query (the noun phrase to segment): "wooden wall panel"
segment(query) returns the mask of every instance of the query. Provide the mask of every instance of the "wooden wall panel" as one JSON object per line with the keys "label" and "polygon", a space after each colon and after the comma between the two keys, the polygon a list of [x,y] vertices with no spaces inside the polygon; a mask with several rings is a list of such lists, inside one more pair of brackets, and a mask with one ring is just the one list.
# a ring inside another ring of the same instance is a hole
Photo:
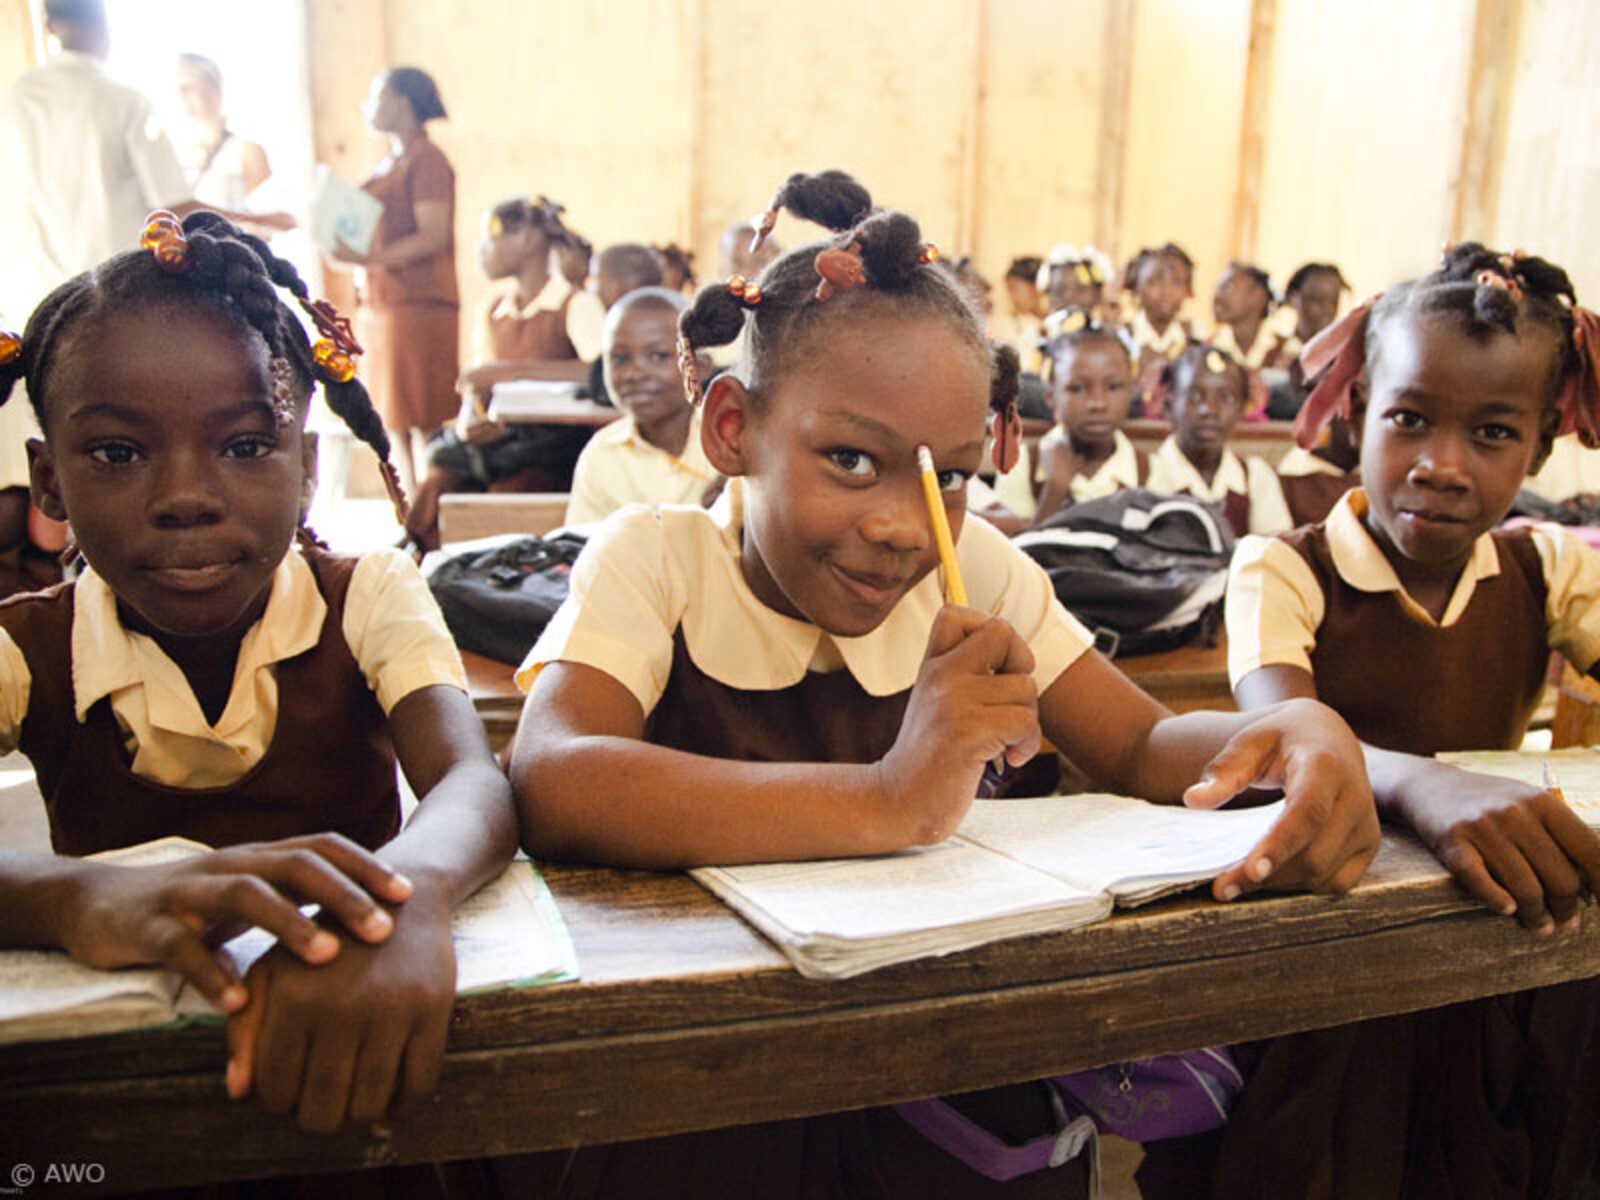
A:
{"label": "wooden wall panel", "polygon": [[[954,251],[959,228],[965,119],[970,97],[970,2],[929,5],[919,0],[814,0],[797,6],[721,0],[704,30],[706,73],[701,139],[702,198],[696,244],[713,250],[722,228],[763,208],[778,184],[789,172],[839,166],[861,177],[881,204],[914,210],[931,240]],[[776,234],[787,246],[814,234],[785,217]]]}
{"label": "wooden wall panel", "polygon": [[1451,229],[1474,14],[1472,0],[1441,0],[1425,5],[1392,4],[1386,0],[1280,0],[1256,256],[1280,286],[1299,263],[1312,258],[1340,263],[1358,298],[1431,267]]}
{"label": "wooden wall panel", "polygon": [[[986,92],[979,170],[977,244],[974,248],[980,267],[997,285],[1010,258],[1024,254],[1044,255],[1056,243],[1082,244],[1096,240],[1101,98],[1105,73],[1103,31],[1109,6],[1125,0],[1001,0],[988,6]],[[1005,306],[997,291],[996,304]]]}
{"label": "wooden wall panel", "polygon": [[1529,0],[1524,8],[1515,81],[1503,159],[1499,169],[1500,192],[1493,240],[1501,247],[1535,250],[1565,265],[1574,280],[1580,298],[1590,307],[1600,306],[1600,239],[1595,236],[1596,215],[1600,210],[1600,59],[1600,0]]}
{"label": "wooden wall panel", "polygon": [[9,81],[18,74],[36,65],[35,27],[30,0],[0,0],[0,81]]}
{"label": "wooden wall panel", "polygon": [[1210,328],[1210,288],[1230,256],[1250,18],[1250,0],[1138,0],[1135,12],[1133,72],[1127,130],[1121,259],[1129,257],[1142,246],[1176,240],[1196,259],[1195,300],[1189,309],[1201,330]]}

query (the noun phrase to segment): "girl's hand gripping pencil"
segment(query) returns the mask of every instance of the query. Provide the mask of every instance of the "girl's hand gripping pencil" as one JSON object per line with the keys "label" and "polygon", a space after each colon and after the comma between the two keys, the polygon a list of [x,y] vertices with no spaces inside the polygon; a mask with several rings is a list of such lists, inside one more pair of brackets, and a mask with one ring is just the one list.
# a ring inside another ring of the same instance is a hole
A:
{"label": "girl's hand gripping pencil", "polygon": [[[968,599],[959,567],[931,452],[927,445],[919,445],[916,450],[921,479],[942,568],[947,603],[963,607],[968,607]],[[987,765],[978,787],[978,797],[993,798],[1009,774],[1010,766],[1002,754]]]}

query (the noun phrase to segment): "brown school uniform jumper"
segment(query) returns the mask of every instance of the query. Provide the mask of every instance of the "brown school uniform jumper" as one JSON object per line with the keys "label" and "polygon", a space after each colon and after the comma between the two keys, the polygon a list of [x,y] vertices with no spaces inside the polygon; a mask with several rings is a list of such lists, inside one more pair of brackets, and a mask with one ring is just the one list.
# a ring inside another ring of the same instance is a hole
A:
{"label": "brown school uniform jumper", "polygon": [[386,718],[342,636],[341,624],[346,593],[358,559],[307,549],[305,556],[328,607],[318,643],[310,650],[276,665],[280,707],[271,743],[261,761],[236,784],[218,789],[172,788],[132,774],[109,696],[95,702],[81,725],[76,719],[71,666],[73,583],[0,602],[0,622],[26,659],[33,677],[28,709],[21,728],[20,748],[34,765],[48,813],[53,846],[59,854],[82,855],[176,835],[217,847],[331,830],[373,849],[390,839],[400,826],[396,762]]}
{"label": "brown school uniform jumper", "polygon": [[[1225,1130],[1150,1146],[1139,1176],[1146,1197],[1345,1198],[1352,1200],[1500,1200],[1572,1196],[1593,1160],[1597,1130],[1593,1047],[1600,978],[1271,1039],[1236,1048],[1249,1082]],[[1341,714],[1364,742],[1422,756],[1449,749],[1517,747],[1543,691],[1548,650],[1542,561],[1526,530],[1493,532],[1502,570],[1477,582],[1466,611],[1449,627],[1430,626],[1405,614],[1392,592],[1366,593],[1345,583],[1334,567],[1323,524],[1281,535],[1308,563],[1324,593],[1326,610],[1311,657],[1318,697]]]}
{"label": "brown school uniform jumper", "polygon": [[[1002,1183],[984,1178],[918,1134],[890,1108],[877,1108],[528,1156],[518,1160],[479,1164],[491,1180],[478,1179],[475,1196],[533,1195],[564,1200],[609,1200],[614,1197],[650,1196],[653,1200],[700,1200],[707,1197],[788,1200],[923,1198],[1049,1198],[1064,1200],[1088,1195],[1085,1158]],[[743,761],[870,762],[880,758],[895,743],[910,692],[874,698],[845,670],[809,674],[789,688],[752,692],[723,684],[704,673],[690,658],[681,628],[675,633],[672,669],[665,691],[646,722],[645,740],[696,754]],[[979,1124],[1017,1144],[1057,1128],[1043,1083],[1015,1085],[944,1098]]]}

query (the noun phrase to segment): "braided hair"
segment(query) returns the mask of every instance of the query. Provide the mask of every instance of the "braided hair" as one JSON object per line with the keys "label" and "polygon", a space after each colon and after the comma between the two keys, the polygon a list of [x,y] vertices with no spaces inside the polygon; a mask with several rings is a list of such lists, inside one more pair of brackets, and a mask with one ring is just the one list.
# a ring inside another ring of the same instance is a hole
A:
{"label": "braided hair", "polygon": [[1364,354],[1369,370],[1380,352],[1382,327],[1396,314],[1439,316],[1452,320],[1470,337],[1481,338],[1501,331],[1519,336],[1527,329],[1544,330],[1554,341],[1547,400],[1554,403],[1569,372],[1577,365],[1573,337],[1576,294],[1566,270],[1537,256],[1501,254],[1474,241],[1450,246],[1438,271],[1389,289],[1374,305],[1366,324]]}
{"label": "braided hair", "polygon": [[1164,258],[1169,259],[1181,265],[1192,278],[1195,267],[1193,259],[1182,247],[1175,243],[1169,242],[1158,246],[1144,247],[1129,261],[1124,271],[1123,290],[1130,292],[1137,291],[1139,278],[1145,266],[1152,261]]}
{"label": "braided hair", "polygon": [[1307,262],[1296,269],[1289,278],[1285,286],[1284,295],[1286,299],[1303,289],[1316,274],[1327,274],[1332,277],[1341,292],[1350,289],[1350,285],[1336,264],[1319,262]]}
{"label": "braided hair", "polygon": [[[758,303],[729,283],[703,287],[678,322],[683,341],[690,350],[732,344],[749,327],[741,373],[758,407],[765,404],[775,381],[814,350],[817,338],[836,321],[856,322],[880,312],[906,317],[937,316],[946,319],[991,366],[991,409],[1001,413],[1014,404],[1021,381],[1016,352],[991,346],[969,295],[945,265],[927,252],[918,222],[905,213],[874,209],[869,192],[844,171],[832,170],[813,175],[791,174],[774,198],[773,206],[836,231],[836,237],[791,250],[769,265],[756,282]],[[864,286],[850,286],[820,300],[818,262],[822,253],[858,251]]]}
{"label": "braided hair", "polygon": [[1263,294],[1262,316],[1266,316],[1271,310],[1276,301],[1276,296],[1267,272],[1254,264],[1237,261],[1229,263],[1224,275],[1230,272],[1248,279],[1258,287]]}
{"label": "braided hair", "polygon": [[[1241,410],[1249,403],[1251,391],[1250,375],[1244,364],[1231,354],[1216,347],[1200,342],[1190,342],[1180,354],[1166,365],[1163,371],[1160,384],[1168,398],[1178,395],[1178,384],[1181,377],[1192,378],[1203,369],[1211,374],[1225,374],[1233,379]],[[1169,412],[1172,402],[1168,399],[1167,405]]]}
{"label": "braided hair", "polygon": [[189,250],[189,268],[179,275],[160,268],[149,249],[121,253],[59,286],[34,310],[22,338],[21,353],[0,366],[0,404],[7,402],[18,379],[27,381],[29,398],[42,428],[47,429],[58,358],[87,318],[124,309],[203,304],[233,324],[242,337],[260,336],[270,358],[287,362],[298,416],[303,419],[315,383],[321,380],[328,405],[358,437],[376,452],[386,471],[392,473],[389,438],[364,386],[355,378],[335,383],[318,371],[302,323],[279,297],[279,287],[302,301],[309,301],[308,289],[293,266],[273,253],[262,240],[241,230],[216,213],[202,210],[192,213],[181,222]]}

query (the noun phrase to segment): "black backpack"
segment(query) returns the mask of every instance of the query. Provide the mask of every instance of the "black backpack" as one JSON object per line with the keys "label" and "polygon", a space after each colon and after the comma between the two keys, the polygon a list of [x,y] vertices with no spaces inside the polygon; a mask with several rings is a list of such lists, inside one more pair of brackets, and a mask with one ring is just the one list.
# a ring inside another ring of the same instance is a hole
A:
{"label": "black backpack", "polygon": [[566,531],[548,539],[526,534],[487,549],[467,550],[438,561],[429,571],[428,582],[449,629],[459,648],[512,664],[520,664],[569,592],[571,568],[587,540],[583,535]]}
{"label": "black backpack", "polygon": [[1016,544],[1045,569],[1062,604],[1095,633],[1097,646],[1110,657],[1164,652],[1198,639],[1214,646],[1234,539],[1219,506],[1187,496],[1160,495],[1145,489],[1125,489],[1105,498],[1069,505],[1037,528],[1014,537]]}

